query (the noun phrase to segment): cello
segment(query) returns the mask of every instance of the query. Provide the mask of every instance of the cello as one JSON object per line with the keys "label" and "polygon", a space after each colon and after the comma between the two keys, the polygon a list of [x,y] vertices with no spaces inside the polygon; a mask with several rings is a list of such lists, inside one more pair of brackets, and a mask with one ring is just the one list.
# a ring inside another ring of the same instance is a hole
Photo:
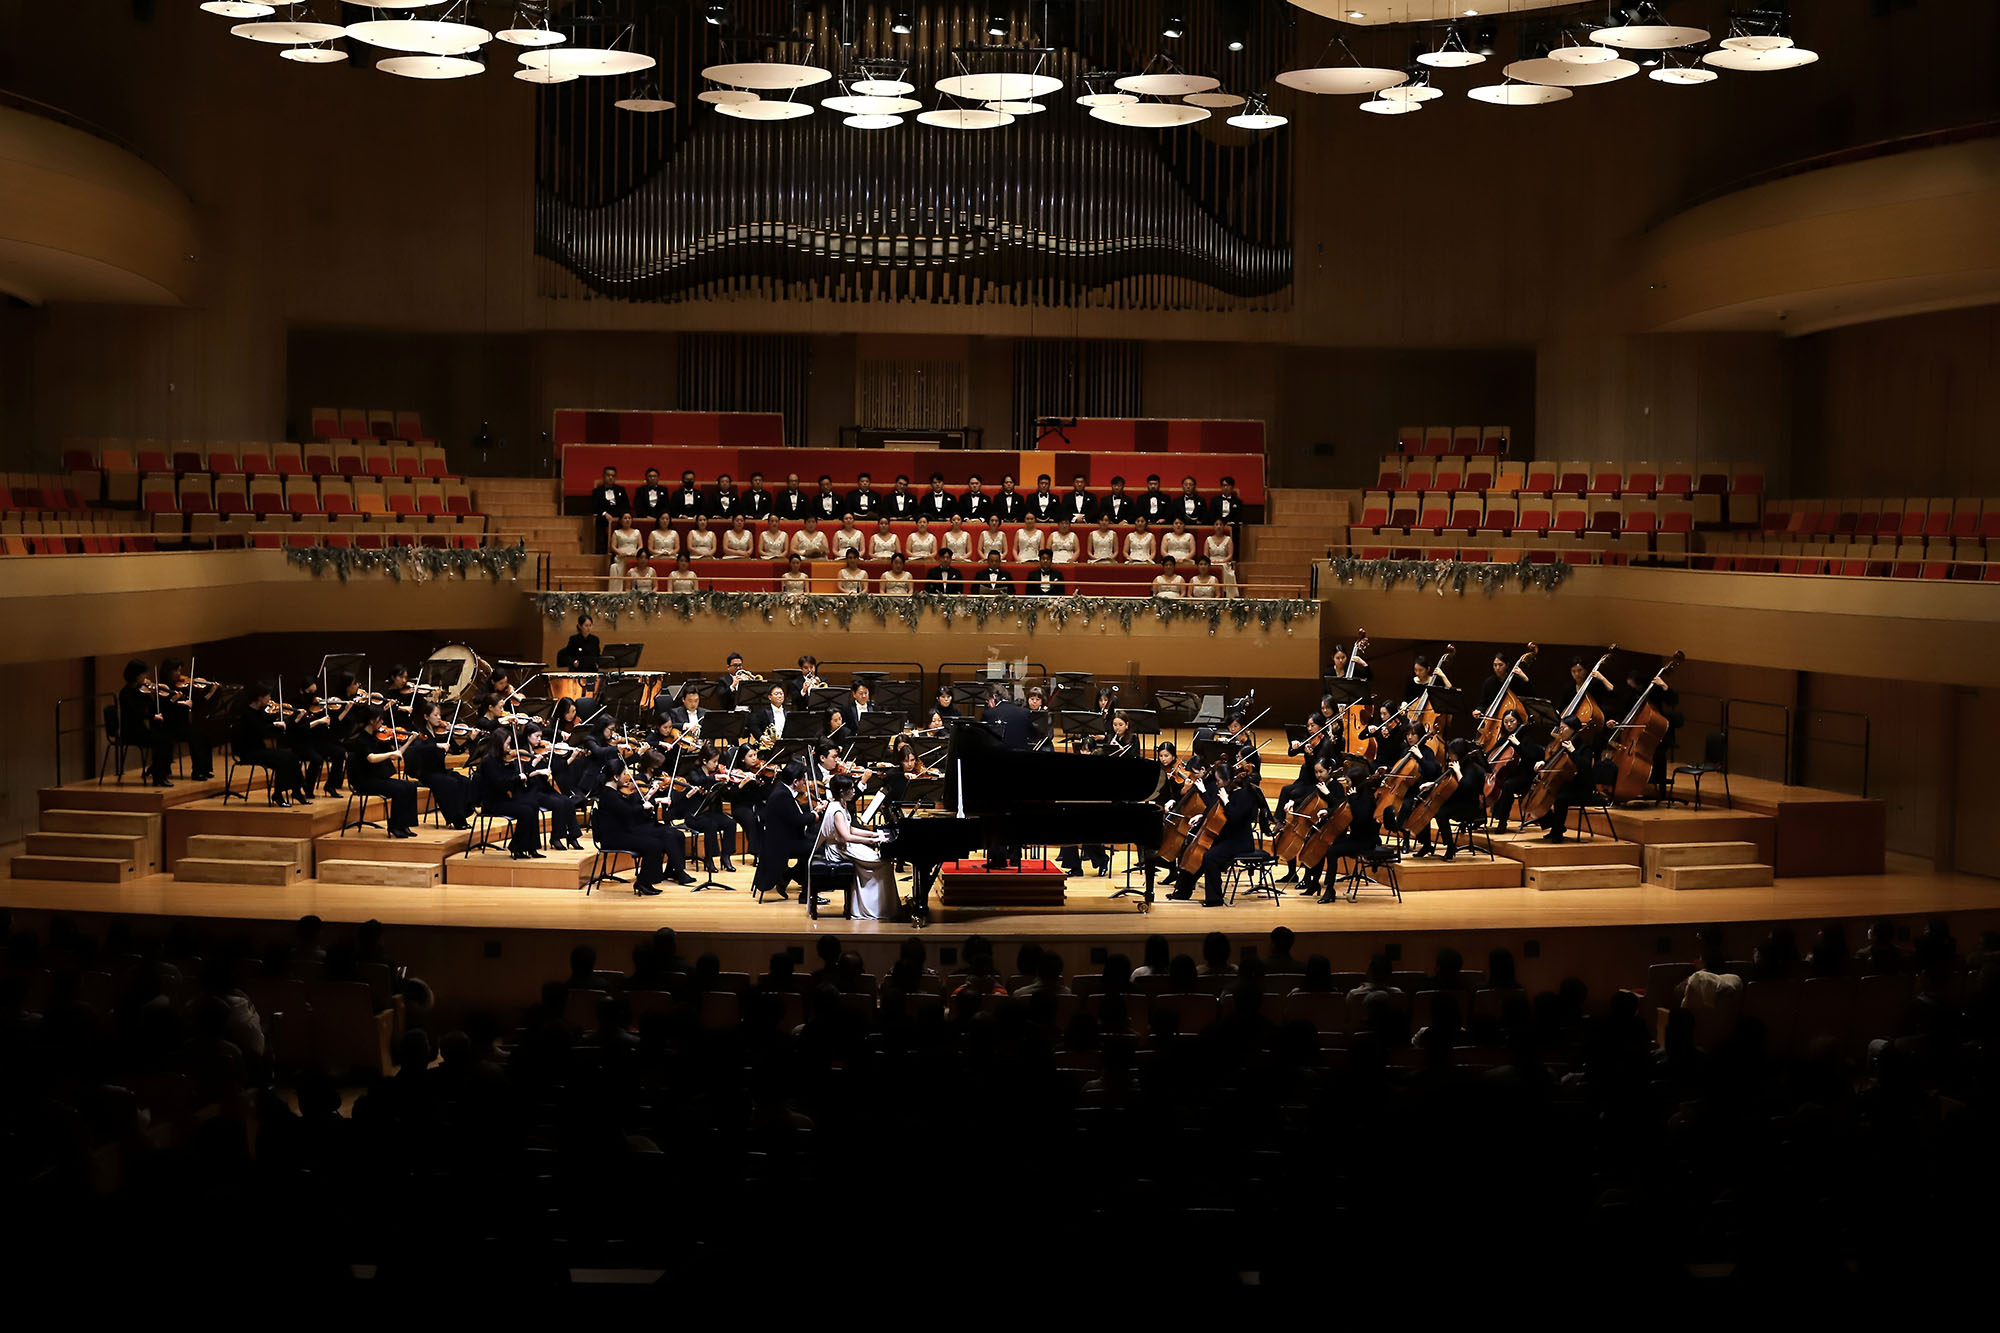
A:
{"label": "cello", "polygon": [[1306,799],[1298,803],[1286,816],[1284,826],[1273,844],[1272,855],[1278,861],[1291,862],[1299,860],[1304,849],[1316,833],[1328,810],[1327,796],[1315,784]]}
{"label": "cello", "polygon": [[1419,780],[1420,769],[1415,750],[1420,747],[1427,748],[1437,739],[1434,719],[1422,740],[1394,762],[1382,779],[1375,798],[1374,816],[1379,822],[1388,811],[1400,803]]}
{"label": "cello", "polygon": [[1538,654],[1537,644],[1530,642],[1507,676],[1500,684],[1494,697],[1479,716],[1480,720],[1478,742],[1481,750],[1489,754],[1502,738],[1502,720],[1506,711],[1513,709],[1525,719],[1527,712],[1513,689],[1516,676],[1524,681],[1528,678],[1526,669]]}
{"label": "cello", "polygon": [[1200,826],[1208,813],[1208,802],[1198,781],[1190,781],[1167,816],[1167,828],[1157,854],[1161,863],[1172,866],[1177,864],[1188,842],[1191,832]]}
{"label": "cello", "polygon": [[1663,682],[1684,660],[1684,652],[1677,651],[1660,669],[1641,692],[1614,733],[1607,757],[1615,764],[1616,774],[1609,790],[1614,802],[1625,803],[1641,798],[1652,775],[1654,756],[1670,725],[1668,719],[1652,702],[1656,689],[1663,688]]}
{"label": "cello", "polygon": [[1460,785],[1461,776],[1453,771],[1451,761],[1446,758],[1441,776],[1433,783],[1404,823],[1405,830],[1427,830],[1436,821],[1438,814],[1446,802],[1450,800]]}
{"label": "cello", "polygon": [[1355,814],[1351,802],[1356,790],[1343,775],[1335,779],[1341,789],[1342,799],[1321,817],[1311,835],[1301,849],[1298,857],[1300,864],[1310,869],[1320,866],[1325,862],[1333,843],[1346,832]]}
{"label": "cello", "polygon": [[[1190,876],[1199,874],[1208,851],[1219,837],[1227,821],[1227,791],[1219,793],[1216,799],[1205,802],[1205,811],[1198,824],[1190,823],[1185,845],[1176,861],[1178,868]],[[1256,767],[1250,760],[1262,744],[1234,762],[1232,781],[1255,777]]]}

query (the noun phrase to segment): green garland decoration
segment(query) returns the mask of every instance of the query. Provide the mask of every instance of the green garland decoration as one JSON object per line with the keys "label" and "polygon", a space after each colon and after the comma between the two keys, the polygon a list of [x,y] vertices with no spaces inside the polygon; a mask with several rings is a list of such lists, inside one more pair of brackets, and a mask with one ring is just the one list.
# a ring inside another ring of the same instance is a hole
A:
{"label": "green garland decoration", "polygon": [[1418,592],[1432,586],[1441,597],[1447,588],[1462,595],[1475,583],[1486,597],[1494,596],[1511,580],[1523,591],[1533,588],[1552,593],[1570,577],[1570,566],[1562,563],[1536,564],[1525,556],[1514,563],[1403,559],[1361,559],[1345,555],[1331,560],[1335,577],[1343,587],[1360,580],[1379,584],[1385,592],[1408,580]]}
{"label": "green garland decoration", "polygon": [[516,580],[530,553],[524,540],[512,546],[451,547],[393,546],[377,549],[323,546],[285,548],[288,563],[306,568],[317,577],[331,570],[345,583],[354,572],[383,572],[393,581],[401,583],[406,575],[419,582],[451,575],[464,579],[477,568],[497,583],[503,573]]}
{"label": "green garland decoration", "polygon": [[1318,602],[1308,599],[1175,599],[1067,596],[1054,598],[995,595],[790,594],[773,592],[715,592],[673,593],[621,592],[546,592],[533,594],[538,610],[552,621],[566,622],[584,614],[615,628],[622,617],[652,618],[673,615],[686,622],[700,612],[718,615],[733,623],[753,614],[772,624],[782,615],[794,626],[828,625],[850,630],[857,616],[870,616],[881,628],[899,622],[914,633],[925,616],[935,616],[949,629],[957,616],[970,616],[980,629],[995,617],[1015,617],[1031,636],[1045,620],[1062,629],[1077,619],[1083,628],[1116,623],[1129,634],[1136,616],[1148,614],[1164,624],[1195,622],[1214,636],[1226,619],[1239,633],[1254,623],[1264,632],[1279,624],[1290,635],[1294,621],[1318,615]]}

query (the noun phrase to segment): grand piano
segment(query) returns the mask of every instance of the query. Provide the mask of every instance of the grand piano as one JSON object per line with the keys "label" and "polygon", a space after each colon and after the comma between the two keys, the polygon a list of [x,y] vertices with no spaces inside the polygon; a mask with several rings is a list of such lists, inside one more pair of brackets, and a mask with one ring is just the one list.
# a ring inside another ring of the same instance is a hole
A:
{"label": "grand piano", "polygon": [[1164,811],[1150,798],[1161,778],[1158,763],[1139,755],[1120,757],[1009,750],[984,724],[974,721],[958,726],[941,766],[945,775],[944,808],[934,814],[905,817],[898,825],[887,854],[911,864],[912,907],[919,921],[928,920],[930,891],[941,867],[978,849],[1096,843],[1156,849],[1163,839]]}

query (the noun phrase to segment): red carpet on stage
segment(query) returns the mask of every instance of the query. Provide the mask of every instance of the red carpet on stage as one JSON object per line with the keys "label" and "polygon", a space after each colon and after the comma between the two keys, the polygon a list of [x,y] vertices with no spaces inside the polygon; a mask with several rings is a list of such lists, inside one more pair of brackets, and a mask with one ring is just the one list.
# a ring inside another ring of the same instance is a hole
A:
{"label": "red carpet on stage", "polygon": [[984,875],[1062,877],[1064,873],[1059,865],[1045,859],[1023,859],[1018,867],[999,871],[989,871],[983,858],[948,862],[942,868],[942,874],[946,876]]}
{"label": "red carpet on stage", "polygon": [[1063,907],[1065,875],[1059,864],[1043,859],[1025,859],[1018,867],[989,872],[983,859],[952,861],[942,867],[939,906],[945,910],[980,909],[1016,910],[1033,907]]}

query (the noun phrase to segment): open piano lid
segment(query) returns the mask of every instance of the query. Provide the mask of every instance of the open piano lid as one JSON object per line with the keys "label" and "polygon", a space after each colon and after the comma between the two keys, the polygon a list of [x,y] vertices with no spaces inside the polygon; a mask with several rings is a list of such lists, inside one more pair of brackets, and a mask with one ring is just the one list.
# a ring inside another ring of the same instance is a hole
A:
{"label": "open piano lid", "polygon": [[1160,781],[1157,762],[1142,756],[1075,755],[1050,751],[1009,751],[983,723],[973,722],[956,726],[950,748],[941,765],[945,774],[944,808],[958,811],[963,781],[963,813],[973,815],[1021,812],[1024,807],[1146,801]]}

